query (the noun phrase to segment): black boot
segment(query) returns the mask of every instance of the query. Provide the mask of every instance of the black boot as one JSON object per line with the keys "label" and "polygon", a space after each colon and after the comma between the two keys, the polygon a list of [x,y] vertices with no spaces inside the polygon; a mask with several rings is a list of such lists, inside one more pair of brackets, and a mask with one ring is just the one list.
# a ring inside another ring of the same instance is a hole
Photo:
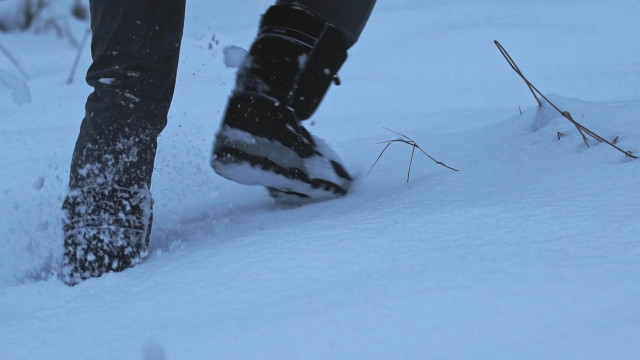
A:
{"label": "black boot", "polygon": [[151,229],[153,202],[149,191],[145,189],[120,189],[111,187],[103,188],[96,187],[70,193],[66,198],[63,206],[65,213],[63,223],[65,252],[60,276],[66,284],[73,285],[92,277],[98,277],[105,273],[113,271],[118,272],[133,266],[146,257]]}
{"label": "black boot", "polygon": [[236,182],[249,185],[261,185],[267,187],[272,196],[281,201],[316,200],[330,199],[347,194],[352,180],[335,153],[321,140],[311,136],[301,123],[314,113],[347,56],[348,42],[343,33],[330,24],[302,9],[289,5],[271,7],[263,17],[258,35],[237,75],[236,87],[229,101],[222,125],[216,137],[211,164],[217,173]]}
{"label": "black boot", "polygon": [[75,147],[70,169],[69,191],[63,205],[64,252],[60,277],[67,285],[74,285],[85,279],[113,271],[121,271],[138,263],[147,255],[152,216],[152,202],[150,190],[158,137],[165,125],[175,86],[186,0],[135,0],[90,0],[91,26],[93,35],[91,48],[93,61],[86,78],[88,84],[94,88],[86,103],[86,112]]}

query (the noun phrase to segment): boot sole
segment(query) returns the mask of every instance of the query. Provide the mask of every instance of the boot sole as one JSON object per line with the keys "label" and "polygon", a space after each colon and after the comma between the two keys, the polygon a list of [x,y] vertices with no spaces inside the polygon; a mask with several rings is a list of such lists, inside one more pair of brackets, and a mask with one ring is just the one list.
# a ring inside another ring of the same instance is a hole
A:
{"label": "boot sole", "polygon": [[[248,133],[244,131],[223,126],[217,137],[211,164],[216,173],[230,180],[247,185],[258,185],[266,187],[273,198],[280,202],[305,202],[326,200],[343,196],[348,192],[352,179],[340,164],[334,153],[327,148],[324,152],[334,156],[328,157],[320,153],[316,155],[306,158],[301,157],[292,150],[274,141]],[[318,139],[319,144],[325,144]]]}

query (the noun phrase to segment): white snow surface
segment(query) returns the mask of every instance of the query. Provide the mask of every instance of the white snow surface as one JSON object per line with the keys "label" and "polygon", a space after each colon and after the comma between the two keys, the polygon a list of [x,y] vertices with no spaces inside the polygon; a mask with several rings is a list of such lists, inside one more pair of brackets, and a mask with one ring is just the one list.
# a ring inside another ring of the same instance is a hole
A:
{"label": "white snow surface", "polygon": [[[263,189],[234,184],[215,175],[208,165],[212,141],[234,82],[234,71],[223,64],[223,48],[231,45],[249,49],[260,17],[271,1],[189,1],[176,94],[167,127],[160,139],[152,190],[156,201],[150,258],[133,269],[67,287],[54,277],[63,251],[59,209],[65,192],[71,154],[90,88],[83,83],[65,84],[76,50],[52,33],[0,33],[0,42],[13,53],[30,75],[31,105],[18,106],[6,91],[0,94],[0,359],[487,359],[638,359],[640,346],[640,163],[593,139],[587,148],[573,125],[549,108],[539,109],[528,90],[491,43],[499,39],[531,81],[576,120],[627,150],[640,154],[640,4],[637,0],[583,1],[381,1],[340,74],[343,85],[331,89],[308,129],[329,142],[357,178],[351,194],[342,199],[292,209],[273,204]],[[416,153],[409,183],[405,182],[412,148],[393,143],[367,177],[366,173],[382,149],[381,141],[398,138],[384,126],[411,137],[430,155],[461,171],[453,172]],[[0,56],[0,69],[17,76],[9,62]],[[87,48],[79,65],[85,70],[91,62]],[[71,24],[80,35],[87,23]]]}
{"label": "white snow surface", "polygon": [[20,104],[26,104],[30,103],[31,99],[30,91],[27,85],[24,81],[13,75],[4,71],[0,70],[0,85],[3,85],[4,88],[10,91],[12,99],[15,103]]}

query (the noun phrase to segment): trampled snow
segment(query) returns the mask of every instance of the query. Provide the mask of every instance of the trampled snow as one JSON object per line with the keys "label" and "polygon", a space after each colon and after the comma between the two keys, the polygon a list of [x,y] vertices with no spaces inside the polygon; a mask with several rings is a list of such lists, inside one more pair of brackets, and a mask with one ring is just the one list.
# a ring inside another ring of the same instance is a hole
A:
{"label": "trampled snow", "polygon": [[[634,0],[592,1],[431,1],[401,0],[380,2],[340,74],[343,85],[331,89],[308,129],[331,144],[358,179],[349,197],[292,209],[273,204],[262,189],[238,185],[217,177],[209,167],[210,146],[234,82],[234,70],[224,64],[225,47],[249,48],[260,17],[271,1],[189,1],[177,89],[167,128],[161,136],[152,190],[156,201],[151,256],[140,266],[68,288],[53,276],[63,251],[59,209],[66,189],[69,161],[90,88],[83,83],[65,84],[76,50],[53,33],[2,33],[0,41],[30,74],[31,105],[14,104],[10,91],[0,90],[0,359],[637,359],[640,348],[640,162],[592,139],[588,148],[573,125],[549,107],[539,108],[522,80],[510,68],[492,42],[501,41],[527,77],[559,107],[571,113],[574,119],[624,149],[640,155],[640,3]],[[409,182],[405,183],[412,147],[394,142],[366,176],[384,145],[378,143],[399,137],[383,127],[408,135],[431,156],[461,171],[449,171],[416,152]],[[0,57],[0,70],[20,76],[6,59]],[[86,48],[79,67],[85,70],[91,61]],[[81,35],[88,24],[74,22],[71,27]]]}

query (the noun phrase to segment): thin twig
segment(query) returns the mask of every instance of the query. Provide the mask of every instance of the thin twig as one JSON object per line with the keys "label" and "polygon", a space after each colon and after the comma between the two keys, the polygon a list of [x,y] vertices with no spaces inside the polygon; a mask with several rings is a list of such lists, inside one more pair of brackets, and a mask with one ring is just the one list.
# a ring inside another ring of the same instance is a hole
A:
{"label": "thin twig", "polygon": [[377,163],[380,159],[384,153],[391,144],[392,143],[390,140],[389,142],[385,142],[387,143],[386,145],[379,155],[377,159],[376,159],[371,167],[368,172],[367,175],[370,173],[373,168]]}
{"label": "thin twig", "polygon": [[409,182],[411,171],[412,164],[415,152],[416,146],[413,146],[412,148],[412,152],[411,154],[409,167],[407,177],[407,183]]}
{"label": "thin twig", "polygon": [[77,48],[81,46],[70,27],[69,22],[67,18],[63,18],[61,21],[62,23],[61,27],[65,36],[68,38],[74,48]]}
{"label": "thin twig", "polygon": [[627,151],[620,148],[613,143],[605,139],[576,121],[573,118],[569,112],[562,110],[552,102],[527,79],[503,46],[496,40],[493,41],[512,68],[526,83],[540,107],[543,105],[537,95],[538,95],[543,99],[564,117],[570,121],[574,125],[581,135],[586,145],[589,146],[588,139],[585,134],[585,133],[598,141],[603,142],[623,153],[627,156],[635,159],[639,158],[630,151]]}
{"label": "thin twig", "polygon": [[369,174],[385,152],[393,143],[403,143],[412,146],[412,150],[407,177],[407,183],[409,182],[413,160],[415,153],[416,149],[417,149],[434,162],[438,165],[445,167],[453,171],[458,171],[457,169],[447,166],[446,164],[435,159],[428,154],[413,140],[407,136],[385,127],[385,129],[396,134],[401,138],[389,140],[381,142],[380,144],[386,144],[385,146],[369,170],[367,174]]}
{"label": "thin twig", "polygon": [[69,77],[67,81],[67,84],[72,84],[77,67],[83,50],[91,32],[91,30],[87,29],[84,35],[80,45],[71,70]]}
{"label": "thin twig", "polygon": [[498,41],[494,41],[499,50],[505,58],[514,71],[524,80],[535,99],[540,107],[542,107],[542,104],[535,92],[534,89],[537,91],[537,89],[528,81],[515,62],[508,53],[502,46]]}
{"label": "thin twig", "polygon": [[7,49],[0,44],[0,53],[1,51],[18,70],[21,73],[25,80],[29,79],[27,72],[23,69],[19,63],[12,55]]}

